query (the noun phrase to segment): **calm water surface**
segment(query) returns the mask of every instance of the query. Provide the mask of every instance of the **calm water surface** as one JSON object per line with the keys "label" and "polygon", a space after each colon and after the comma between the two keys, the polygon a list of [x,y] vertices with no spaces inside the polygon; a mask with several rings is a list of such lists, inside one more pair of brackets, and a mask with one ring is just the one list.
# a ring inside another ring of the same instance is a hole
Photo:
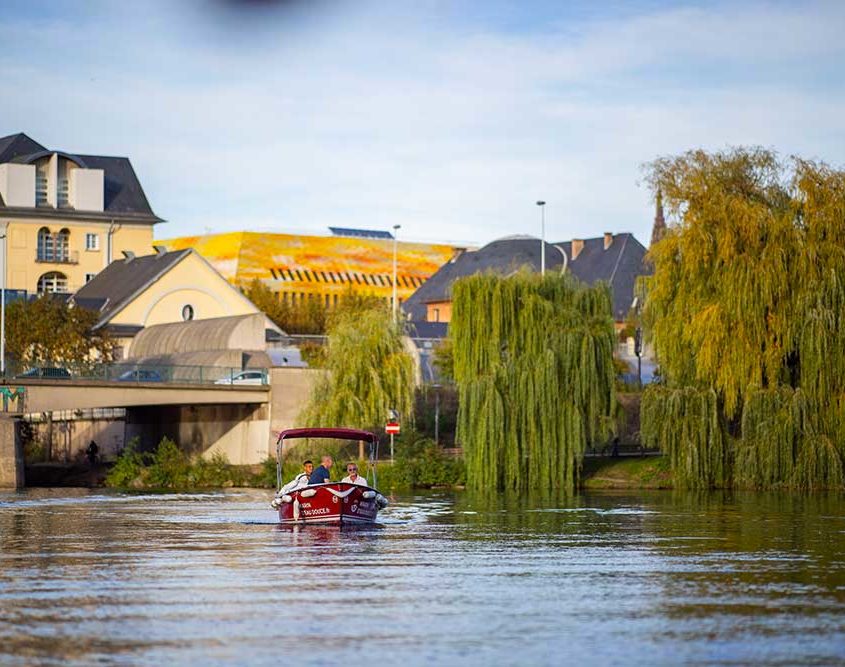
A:
{"label": "calm water surface", "polygon": [[467,494],[429,493],[396,497],[378,527],[354,530],[321,528],[280,529],[267,507],[268,492],[252,491],[186,495],[125,495],[66,490],[31,490],[0,495],[0,664],[125,665],[216,664],[435,664],[845,664],[845,502],[839,497],[808,498],[752,495],[588,495],[565,500],[529,499],[506,502]]}

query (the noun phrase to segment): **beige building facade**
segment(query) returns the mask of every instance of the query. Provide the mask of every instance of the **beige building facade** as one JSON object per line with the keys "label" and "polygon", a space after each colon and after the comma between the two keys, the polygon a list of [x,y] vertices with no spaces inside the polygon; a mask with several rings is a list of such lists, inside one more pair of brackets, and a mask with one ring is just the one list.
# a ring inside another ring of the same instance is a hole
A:
{"label": "beige building facade", "polygon": [[148,251],[153,239],[153,225],[162,221],[153,212],[128,158],[72,154],[48,149],[22,133],[0,138],[0,234],[5,244],[5,263],[0,270],[4,271],[6,289],[28,294],[57,293],[74,293],[125,251],[141,254]]}

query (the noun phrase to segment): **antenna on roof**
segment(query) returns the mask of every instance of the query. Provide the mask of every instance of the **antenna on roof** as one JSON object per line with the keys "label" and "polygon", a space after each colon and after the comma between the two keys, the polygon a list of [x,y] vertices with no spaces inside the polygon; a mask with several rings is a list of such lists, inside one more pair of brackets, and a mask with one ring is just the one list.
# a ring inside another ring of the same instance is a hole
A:
{"label": "antenna on roof", "polygon": [[167,249],[165,246],[161,245],[154,245],[152,246],[155,252],[156,252],[157,258],[160,258],[167,254]]}
{"label": "antenna on roof", "polygon": [[129,263],[133,260],[135,259],[135,254],[133,251],[129,250],[123,250],[122,253],[125,259],[125,263]]}

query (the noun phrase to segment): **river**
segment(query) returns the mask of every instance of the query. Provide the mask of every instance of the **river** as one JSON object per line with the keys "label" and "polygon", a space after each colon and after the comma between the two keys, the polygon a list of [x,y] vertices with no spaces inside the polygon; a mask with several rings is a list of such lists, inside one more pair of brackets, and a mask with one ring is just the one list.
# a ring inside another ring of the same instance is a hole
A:
{"label": "river", "polygon": [[323,528],[280,529],[267,507],[268,492],[248,490],[198,494],[136,495],[63,489],[0,493],[0,665],[211,665],[226,664],[273,665],[351,664],[358,665],[754,664],[763,665],[845,664],[845,501],[840,497],[660,493],[583,495],[568,499],[539,498],[502,500],[465,493],[429,492],[397,496],[376,527],[355,530]]}

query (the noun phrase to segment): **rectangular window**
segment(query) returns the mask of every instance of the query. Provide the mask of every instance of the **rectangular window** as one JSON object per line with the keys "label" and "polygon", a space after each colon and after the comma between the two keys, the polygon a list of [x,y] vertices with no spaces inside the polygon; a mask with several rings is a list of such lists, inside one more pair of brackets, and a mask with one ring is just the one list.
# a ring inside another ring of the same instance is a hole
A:
{"label": "rectangular window", "polygon": [[95,233],[86,233],[86,251],[96,251],[100,249],[99,242],[99,235]]}
{"label": "rectangular window", "polygon": [[86,273],[85,276],[85,281],[86,283],[90,281],[95,278],[97,274],[95,273]]}

